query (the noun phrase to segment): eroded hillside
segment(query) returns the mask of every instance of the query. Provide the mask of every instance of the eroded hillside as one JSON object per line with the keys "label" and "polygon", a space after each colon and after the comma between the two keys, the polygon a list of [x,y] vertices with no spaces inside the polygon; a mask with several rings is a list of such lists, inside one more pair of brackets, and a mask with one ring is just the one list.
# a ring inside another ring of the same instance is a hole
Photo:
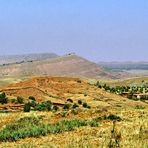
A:
{"label": "eroded hillside", "polygon": [[148,105],[144,103],[139,101],[133,101],[115,94],[107,92],[104,90],[98,88],[94,85],[87,82],[87,80],[82,80],[78,78],[57,77],[36,77],[22,82],[21,82],[13,84],[10,85],[1,89],[1,92],[5,92],[10,98],[14,98],[18,96],[22,96],[27,102],[28,97],[30,96],[34,96],[37,100],[39,102],[47,101],[49,100],[56,103],[64,103],[67,99],[71,98],[72,99],[76,102],[80,99],[87,102],[94,108],[104,107],[113,108],[117,108],[119,105],[119,108],[133,107],[137,105],[141,105],[145,106]]}

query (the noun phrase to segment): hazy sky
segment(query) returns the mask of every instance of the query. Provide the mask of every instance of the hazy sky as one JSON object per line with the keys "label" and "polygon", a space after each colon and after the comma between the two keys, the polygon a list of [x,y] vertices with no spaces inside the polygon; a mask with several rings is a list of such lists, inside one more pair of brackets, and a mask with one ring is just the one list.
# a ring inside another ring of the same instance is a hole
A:
{"label": "hazy sky", "polygon": [[117,60],[125,61],[129,60],[136,61],[141,61],[148,60],[148,0],[0,0],[0,54],[15,54],[43,52],[54,52],[61,55],[66,53],[73,52],[94,61],[119,61]]}

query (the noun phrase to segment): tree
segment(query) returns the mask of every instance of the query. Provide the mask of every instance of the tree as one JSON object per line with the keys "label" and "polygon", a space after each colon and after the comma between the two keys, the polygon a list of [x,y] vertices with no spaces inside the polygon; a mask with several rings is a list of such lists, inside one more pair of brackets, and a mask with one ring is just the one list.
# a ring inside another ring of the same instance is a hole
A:
{"label": "tree", "polygon": [[36,101],[35,97],[33,96],[29,96],[29,99],[35,101]]}
{"label": "tree", "polygon": [[0,103],[4,104],[7,103],[8,103],[8,98],[7,98],[5,93],[3,91],[0,95]]}
{"label": "tree", "polygon": [[80,106],[76,104],[76,103],[74,104],[73,105],[74,110],[76,108]]}
{"label": "tree", "polygon": [[63,110],[64,108],[65,110],[70,108],[70,104],[64,104]]}
{"label": "tree", "polygon": [[17,103],[23,104],[24,102],[24,98],[19,96],[17,98]]}
{"label": "tree", "polygon": [[82,104],[82,100],[78,100],[78,104],[82,105],[80,104]]}
{"label": "tree", "polygon": [[83,103],[83,107],[86,108],[88,107],[87,103]]}
{"label": "tree", "polygon": [[31,108],[29,103],[26,103],[24,106],[24,112],[30,112],[30,110]]}

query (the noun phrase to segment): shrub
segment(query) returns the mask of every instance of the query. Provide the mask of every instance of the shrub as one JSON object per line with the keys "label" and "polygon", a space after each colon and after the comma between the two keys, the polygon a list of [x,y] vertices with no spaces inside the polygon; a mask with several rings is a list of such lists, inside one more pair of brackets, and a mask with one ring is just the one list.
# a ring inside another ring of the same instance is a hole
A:
{"label": "shrub", "polygon": [[55,111],[59,110],[59,107],[57,106],[53,106],[53,110]]}
{"label": "shrub", "polygon": [[30,103],[29,101],[30,107],[36,107],[37,103],[36,102],[32,100]]}
{"label": "shrub", "polygon": [[84,96],[86,97],[87,95],[85,92]]}
{"label": "shrub", "polygon": [[6,98],[6,95],[3,91],[0,95],[0,98]]}
{"label": "shrub", "polygon": [[26,103],[24,106],[24,112],[30,112],[30,103]]}
{"label": "shrub", "polygon": [[11,99],[11,103],[14,103],[18,101],[15,99]]}
{"label": "shrub", "polygon": [[73,103],[73,100],[71,99],[67,99],[67,101]]}
{"label": "shrub", "polygon": [[35,97],[33,96],[29,96],[29,99],[35,101],[36,101]]}
{"label": "shrub", "polygon": [[58,99],[61,97],[59,96],[50,95],[48,96],[54,98]]}
{"label": "shrub", "polygon": [[91,120],[87,122],[89,123],[88,124],[92,127],[98,127],[99,125],[98,121],[97,123],[96,120]]}
{"label": "shrub", "polygon": [[8,98],[7,98],[5,93],[3,91],[0,95],[0,103],[2,104],[4,104],[8,103]]}
{"label": "shrub", "polygon": [[24,98],[19,96],[18,95],[16,102],[17,100],[17,103],[23,104],[24,102]]}
{"label": "shrub", "polygon": [[77,80],[77,83],[81,83],[82,81],[81,80]]}
{"label": "shrub", "polygon": [[97,117],[93,119],[95,120],[115,120],[120,121],[122,119],[118,116],[113,114],[109,114],[111,115],[106,116],[108,115],[100,116]]}
{"label": "shrub", "polygon": [[73,105],[74,110],[76,108],[80,106],[76,104],[76,103],[74,104]]}
{"label": "shrub", "polygon": [[83,103],[83,107],[86,108],[88,107],[87,103]]}
{"label": "shrub", "polygon": [[111,114],[106,118],[112,120],[116,120],[120,121],[122,119],[118,116],[113,114]]}
{"label": "shrub", "polygon": [[36,104],[36,107],[35,105],[34,110],[43,111],[47,110],[51,110],[52,102],[50,101],[46,101],[48,102],[44,102]]}
{"label": "shrub", "polygon": [[87,108],[90,109],[92,107],[88,105]]}
{"label": "shrub", "polygon": [[78,100],[78,104],[82,105],[80,104],[82,104],[82,100]]}
{"label": "shrub", "polygon": [[64,105],[63,109],[68,110],[70,108],[70,104],[64,104]]}

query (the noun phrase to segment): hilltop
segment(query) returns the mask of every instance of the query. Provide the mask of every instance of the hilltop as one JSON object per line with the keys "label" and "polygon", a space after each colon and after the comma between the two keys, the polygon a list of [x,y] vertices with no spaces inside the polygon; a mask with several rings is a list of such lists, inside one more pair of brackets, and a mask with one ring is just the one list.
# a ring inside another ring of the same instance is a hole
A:
{"label": "hilltop", "polygon": [[18,64],[30,62],[34,61],[38,61],[42,60],[55,58],[59,56],[54,53],[33,53],[35,54],[30,54],[14,55],[6,55],[0,56],[0,65],[9,65]]}
{"label": "hilltop", "polygon": [[116,76],[112,75],[111,72],[106,71],[103,67],[97,64],[87,60],[81,57],[74,54],[69,54],[64,56],[58,57],[54,56],[54,58],[42,58],[44,57],[34,60],[29,61],[31,62],[20,62],[9,64],[1,65],[0,68],[0,77],[9,76],[9,77],[18,76],[18,77],[23,76],[40,76],[44,75],[53,76],[66,76],[73,77],[92,78],[106,78],[104,79],[116,78]]}

